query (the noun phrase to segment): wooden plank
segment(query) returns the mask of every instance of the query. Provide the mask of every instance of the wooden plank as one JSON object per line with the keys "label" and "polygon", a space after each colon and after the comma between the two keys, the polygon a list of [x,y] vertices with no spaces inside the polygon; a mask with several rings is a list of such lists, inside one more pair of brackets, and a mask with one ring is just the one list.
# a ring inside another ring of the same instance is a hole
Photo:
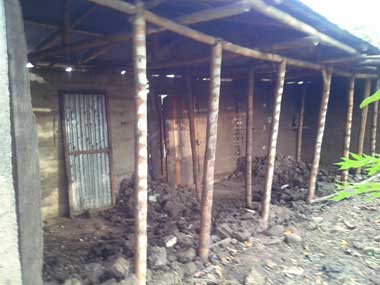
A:
{"label": "wooden plank", "polygon": [[254,84],[255,78],[254,69],[249,72],[248,84],[247,101],[247,108],[246,115],[247,113],[246,134],[246,182],[246,208],[252,208],[253,195],[252,192],[252,169],[253,135],[253,106],[254,88]]}
{"label": "wooden plank", "polygon": [[[367,121],[368,110],[368,106],[361,110],[361,114],[359,130],[358,141],[358,146],[357,153],[358,155],[362,155],[364,150],[364,146],[365,136]],[[363,97],[363,100],[369,97],[371,92],[371,82],[370,78],[365,80],[365,85]],[[361,168],[357,168],[355,171],[356,175],[361,173]]]}
{"label": "wooden plank", "polygon": [[304,83],[302,86],[302,92],[300,106],[299,119],[297,133],[297,140],[296,159],[297,161],[301,161],[302,155],[302,142],[303,138],[304,118],[305,102],[306,92],[307,86],[305,82]]}
{"label": "wooden plank", "polygon": [[216,154],[217,133],[218,123],[219,102],[221,82],[222,47],[221,42],[217,42],[212,48],[210,68],[210,89],[207,125],[206,147],[204,161],[204,166],[203,185],[201,207],[201,217],[200,234],[199,249],[198,253],[201,258],[206,261],[209,253],[212,212],[214,181],[215,160]]}
{"label": "wooden plank", "polygon": [[197,197],[200,202],[201,198],[201,190],[199,177],[198,158],[198,153],[197,140],[195,130],[194,106],[193,100],[192,83],[191,77],[187,76],[186,79],[187,93],[186,91],[187,97],[187,107],[188,111],[189,129],[189,133],[191,146],[192,160],[193,176],[193,180]]}
{"label": "wooden plank", "polygon": [[272,120],[271,131],[269,139],[265,179],[264,190],[264,194],[262,202],[262,221],[264,229],[267,229],[268,225],[271,199],[271,195],[273,179],[274,169],[274,164],[275,160],[277,143],[279,128],[281,105],[283,93],[286,71],[286,62],[282,62],[279,66],[273,104],[273,111]]}
{"label": "wooden plank", "polygon": [[[377,138],[377,134],[378,114],[378,101],[377,101],[372,104],[373,105],[372,120],[371,128],[370,147],[370,152],[372,156],[375,155],[376,151]],[[376,82],[376,90],[380,90],[380,80],[379,78]]]}
{"label": "wooden plank", "polygon": [[322,94],[320,109],[318,122],[318,126],[315,145],[314,148],[314,153],[312,165],[310,174],[309,183],[309,187],[306,200],[309,204],[314,197],[315,191],[320,160],[321,149],[323,140],[326,119],[328,104],[330,95],[332,76],[332,69],[327,69],[322,71],[323,79],[323,96]]}
{"label": "wooden plank", "polygon": [[[352,121],[353,115],[354,96],[355,84],[355,78],[356,77],[352,76],[349,81],[348,95],[347,98],[347,112],[345,125],[344,142],[343,152],[342,157],[344,158],[348,158],[349,154],[351,138]],[[348,170],[346,170],[341,172],[341,181],[343,182],[347,182],[348,178]]]}

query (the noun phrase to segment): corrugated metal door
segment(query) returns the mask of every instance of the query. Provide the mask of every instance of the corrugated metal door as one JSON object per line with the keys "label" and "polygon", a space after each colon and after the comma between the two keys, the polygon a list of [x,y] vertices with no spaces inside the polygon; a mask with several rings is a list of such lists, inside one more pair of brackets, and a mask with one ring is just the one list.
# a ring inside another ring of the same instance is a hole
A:
{"label": "corrugated metal door", "polygon": [[102,208],[107,207],[112,205],[110,162],[111,156],[108,133],[106,102],[105,95],[99,94],[63,93],[63,108],[65,152],[67,172],[69,181],[69,195],[71,215],[81,212],[86,209]]}

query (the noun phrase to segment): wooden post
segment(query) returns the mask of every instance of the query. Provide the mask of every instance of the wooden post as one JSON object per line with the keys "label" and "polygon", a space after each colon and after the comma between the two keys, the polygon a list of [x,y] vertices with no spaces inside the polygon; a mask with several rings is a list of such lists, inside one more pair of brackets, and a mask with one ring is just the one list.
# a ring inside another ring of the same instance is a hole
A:
{"label": "wooden post", "polygon": [[[376,151],[377,132],[378,111],[378,101],[375,101],[373,104],[372,122],[371,129],[371,136],[370,140],[371,142],[370,147],[370,151],[372,156],[375,155]],[[376,82],[376,91],[380,89],[380,80],[379,78]]]}
{"label": "wooden post", "polygon": [[320,110],[318,122],[318,127],[314,149],[314,154],[311,171],[310,173],[308,194],[306,199],[309,204],[314,196],[315,192],[317,176],[319,167],[321,150],[324,132],[328,105],[330,93],[332,77],[332,69],[327,69],[322,71],[323,83],[323,94],[321,100]]}
{"label": "wooden post", "polygon": [[135,123],[135,184],[135,239],[136,243],[135,248],[135,273],[137,280],[137,284],[141,285],[146,284],[147,260],[147,204],[148,176],[147,138],[147,106],[148,84],[147,76],[146,72],[147,68],[146,49],[146,36],[145,31],[146,25],[143,13],[143,8],[139,4],[139,8],[133,20],[133,53],[134,69],[135,91],[136,120]]}
{"label": "wooden post", "polygon": [[[358,140],[358,148],[357,152],[358,156],[363,154],[364,146],[365,135],[367,119],[368,111],[368,106],[361,110],[361,114],[360,125]],[[365,86],[363,100],[369,97],[370,96],[371,88],[371,80],[366,78],[365,82]],[[360,174],[361,172],[361,168],[357,168],[355,172],[356,174]]]}
{"label": "wooden post", "polygon": [[249,72],[248,84],[247,103],[246,140],[246,208],[252,208],[252,198],[253,200],[252,191],[252,166],[253,134],[253,107],[254,85],[254,80],[255,78],[254,69]]}
{"label": "wooden post", "polygon": [[[344,158],[348,158],[349,156],[350,145],[351,137],[352,119],[353,115],[354,93],[355,87],[355,78],[356,77],[352,76],[349,81],[349,87],[347,101],[347,112],[345,129],[344,138],[344,147],[342,157]],[[348,170],[346,170],[342,172],[341,177],[341,182],[347,182],[348,178]]]}
{"label": "wooden post", "polygon": [[305,82],[304,83],[302,87],[302,92],[301,99],[300,110],[298,126],[297,135],[297,144],[296,159],[297,161],[301,161],[302,155],[302,141],[303,137],[304,119],[305,100],[306,92],[306,88],[307,86]]}
{"label": "wooden post", "polygon": [[199,256],[204,260],[208,259],[210,237],[211,225],[214,182],[214,173],[218,122],[219,102],[221,82],[222,47],[222,43],[218,40],[212,48],[210,67],[210,89],[207,125],[206,146],[204,161],[204,166],[203,185],[201,205],[201,223],[200,227]]}
{"label": "wooden post", "polygon": [[199,201],[201,200],[201,192],[199,180],[198,156],[198,152],[196,138],[195,128],[194,109],[193,99],[192,84],[191,77],[187,76],[189,77],[186,77],[187,91],[187,101],[188,115],[189,123],[190,139],[192,156],[193,174],[193,179],[195,187],[196,194]]}
{"label": "wooden post", "polygon": [[281,107],[286,71],[286,61],[280,63],[279,67],[278,74],[275,91],[273,105],[273,110],[271,130],[269,141],[268,153],[267,158],[266,171],[264,189],[264,196],[262,202],[262,219],[264,230],[268,227],[270,205],[271,199],[272,184],[273,182],[274,165],[276,153],[277,142],[279,127]]}

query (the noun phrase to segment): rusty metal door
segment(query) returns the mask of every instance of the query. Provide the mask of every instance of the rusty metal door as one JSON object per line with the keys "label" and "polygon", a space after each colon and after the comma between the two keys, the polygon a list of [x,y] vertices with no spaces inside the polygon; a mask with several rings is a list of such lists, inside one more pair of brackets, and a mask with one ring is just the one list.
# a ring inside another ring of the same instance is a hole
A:
{"label": "rusty metal door", "polygon": [[111,170],[110,166],[111,156],[111,150],[109,140],[107,119],[106,100],[105,96],[101,94],[94,94],[72,93],[64,92],[62,97],[63,101],[63,128],[65,147],[66,166],[69,185],[70,215],[77,214],[87,209],[105,208],[112,205],[111,176]]}

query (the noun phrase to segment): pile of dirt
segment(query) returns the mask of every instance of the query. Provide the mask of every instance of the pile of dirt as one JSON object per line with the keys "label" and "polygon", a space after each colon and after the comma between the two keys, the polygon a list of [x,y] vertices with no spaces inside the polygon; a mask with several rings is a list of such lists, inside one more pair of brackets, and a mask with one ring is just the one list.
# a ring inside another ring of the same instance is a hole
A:
{"label": "pile of dirt", "polygon": [[[286,204],[290,202],[302,200],[305,198],[310,176],[311,164],[301,161],[297,161],[293,156],[276,156],[273,179],[272,194],[272,202],[276,204]],[[316,195],[321,196],[330,194],[336,190],[334,184],[337,174],[337,169],[335,166],[325,165],[321,165],[317,177],[317,188]],[[267,161],[266,157],[255,157],[252,162],[253,192],[254,190],[253,197],[255,201],[261,201],[264,185],[266,166]],[[231,180],[244,181],[246,173],[246,159],[243,157],[238,160],[236,171],[227,178]]]}
{"label": "pile of dirt", "polygon": [[[297,161],[293,156],[276,156],[274,167],[273,188],[280,188],[285,185],[289,185],[289,187],[307,187],[311,168],[311,164],[301,161]],[[264,180],[265,176],[267,157],[254,157],[252,163],[252,170],[253,178]],[[320,167],[318,175],[318,181],[330,182],[334,182],[336,173],[336,170],[332,168]],[[245,176],[246,170],[246,158],[239,158],[236,170],[232,177],[240,177]]]}
{"label": "pile of dirt", "polygon": [[[187,279],[189,284],[193,284],[193,280],[201,280],[211,275],[230,263],[234,256],[246,250],[250,244],[249,240],[260,232],[260,219],[258,213],[259,206],[256,202],[256,210],[244,209],[240,201],[218,199],[213,209],[213,224],[211,234],[211,242],[210,263],[204,263],[196,255],[200,228],[200,207],[192,189],[174,187],[161,182],[150,181],[148,196],[148,234],[149,246],[148,250],[149,284],[177,284]],[[135,278],[131,273],[134,269],[133,261],[135,240],[134,235],[134,206],[133,181],[123,181],[121,187],[116,208],[94,213],[88,212],[70,220],[65,225],[59,224],[45,227],[45,268],[44,272],[45,280],[62,283],[69,282],[74,278],[76,283],[64,283],[68,284],[126,284]],[[284,207],[272,206],[272,222],[281,222],[293,217],[293,212]],[[65,233],[75,223],[79,224],[76,234]],[[114,267],[122,268],[123,273],[115,273]],[[94,225],[89,226],[93,221]]]}

